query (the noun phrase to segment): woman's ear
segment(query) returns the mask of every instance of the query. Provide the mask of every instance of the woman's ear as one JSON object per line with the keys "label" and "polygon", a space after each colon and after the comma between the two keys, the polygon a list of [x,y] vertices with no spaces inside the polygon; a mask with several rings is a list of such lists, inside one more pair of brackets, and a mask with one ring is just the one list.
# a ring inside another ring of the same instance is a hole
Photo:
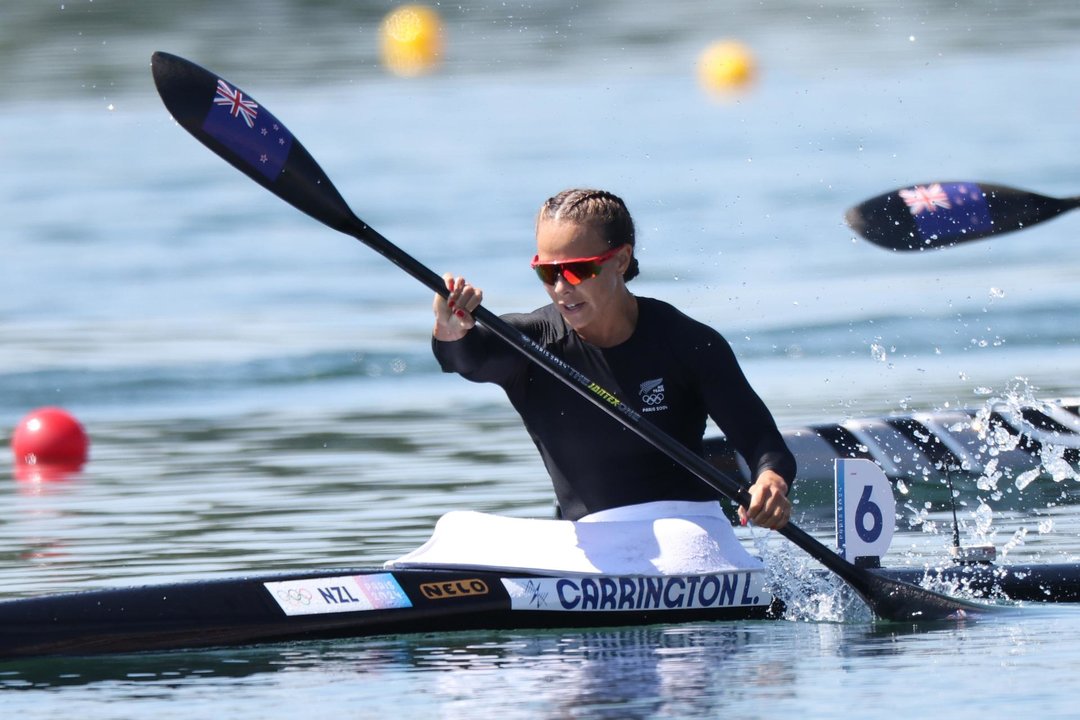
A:
{"label": "woman's ear", "polygon": [[618,272],[620,277],[624,275],[630,266],[633,256],[633,245],[626,244],[621,252],[619,252],[617,256],[618,260]]}

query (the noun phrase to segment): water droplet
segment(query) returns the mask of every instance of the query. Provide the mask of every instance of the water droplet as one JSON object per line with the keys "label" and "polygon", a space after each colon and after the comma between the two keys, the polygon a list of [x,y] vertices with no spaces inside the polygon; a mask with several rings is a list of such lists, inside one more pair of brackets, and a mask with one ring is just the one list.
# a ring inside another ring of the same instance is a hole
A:
{"label": "water droplet", "polygon": [[1016,488],[1022,491],[1027,487],[1035,480],[1037,479],[1040,473],[1038,467],[1027,471],[1021,474],[1016,478],[1015,483]]}

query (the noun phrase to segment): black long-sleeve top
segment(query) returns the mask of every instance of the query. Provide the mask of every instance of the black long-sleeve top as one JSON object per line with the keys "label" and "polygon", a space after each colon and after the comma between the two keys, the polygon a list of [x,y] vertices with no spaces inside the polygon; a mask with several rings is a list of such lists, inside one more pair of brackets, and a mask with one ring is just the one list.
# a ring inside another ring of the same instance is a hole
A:
{"label": "black long-sleeve top", "polygon": [[[711,417],[748,464],[752,477],[769,468],[793,484],[797,462],[785,444],[770,412],[747,381],[728,342],[718,332],[659,300],[638,297],[639,318],[631,338],[616,347],[602,348],[587,343],[570,328],[553,304],[528,313],[506,315],[502,318],[645,416],[650,422],[701,456],[707,417]],[[608,508],[660,500],[717,500],[718,493],[685,469],[480,325],[460,340],[451,342],[433,340],[433,350],[444,372],[456,372],[472,381],[500,384],[522,418],[548,469],[563,516],[571,520]]]}

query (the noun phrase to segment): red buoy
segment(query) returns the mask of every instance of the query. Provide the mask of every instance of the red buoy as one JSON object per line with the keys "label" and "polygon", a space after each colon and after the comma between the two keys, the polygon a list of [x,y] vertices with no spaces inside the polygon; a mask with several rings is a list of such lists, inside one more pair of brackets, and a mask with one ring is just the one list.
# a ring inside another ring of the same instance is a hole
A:
{"label": "red buoy", "polygon": [[72,471],[80,469],[88,457],[89,440],[84,428],[73,416],[63,409],[54,407],[44,407],[32,411],[22,419],[16,428],[11,443],[16,466],[48,466]]}

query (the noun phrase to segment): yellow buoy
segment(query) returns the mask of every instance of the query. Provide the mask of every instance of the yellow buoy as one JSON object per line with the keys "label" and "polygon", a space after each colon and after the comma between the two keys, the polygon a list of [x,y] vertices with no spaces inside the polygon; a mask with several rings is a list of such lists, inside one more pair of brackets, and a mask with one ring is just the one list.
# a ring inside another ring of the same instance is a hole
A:
{"label": "yellow buoy", "polygon": [[384,65],[392,72],[401,76],[414,76],[429,72],[437,67],[442,57],[442,26],[440,18],[435,10],[425,5],[404,5],[391,12],[384,18],[380,30],[381,59]]}
{"label": "yellow buoy", "polygon": [[754,81],[757,73],[756,63],[752,52],[743,43],[732,40],[722,40],[709,45],[700,55],[698,65],[698,74],[701,85],[708,91],[722,93],[745,88]]}

